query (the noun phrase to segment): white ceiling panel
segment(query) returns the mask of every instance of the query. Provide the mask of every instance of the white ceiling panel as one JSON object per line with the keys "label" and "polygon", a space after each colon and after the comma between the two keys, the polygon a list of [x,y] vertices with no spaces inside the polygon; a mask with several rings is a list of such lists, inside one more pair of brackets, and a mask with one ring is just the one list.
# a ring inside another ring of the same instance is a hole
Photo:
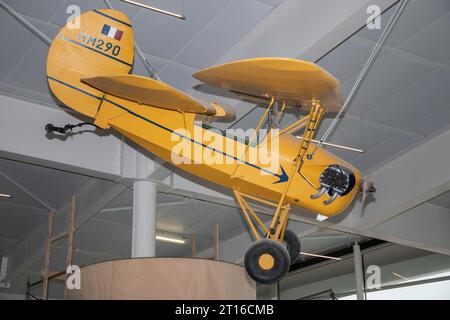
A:
{"label": "white ceiling panel", "polygon": [[[302,247],[301,248],[302,252],[311,253],[322,254],[339,249],[352,246],[352,235],[346,234],[334,234],[330,235],[324,234],[320,231],[307,236],[307,237],[300,239]],[[303,259],[307,259],[311,257],[306,256],[302,256]]]}
{"label": "white ceiling panel", "polygon": [[112,212],[98,212],[95,217],[96,220],[114,222],[124,224],[130,226],[132,226],[132,209],[123,209],[125,210],[120,210]]}
{"label": "white ceiling panel", "polygon": [[315,227],[312,225],[303,223],[293,220],[288,220],[287,229],[291,230],[297,234],[301,234],[309,230],[313,227]]}
{"label": "white ceiling panel", "polygon": [[[450,10],[450,2],[447,0],[433,0],[429,1],[425,0],[410,0],[387,41],[387,44],[391,46],[397,46],[408,39],[416,33],[425,28],[432,22],[436,20]],[[371,30],[364,28],[357,34],[359,35],[376,42],[380,36],[395,9],[396,5],[383,14],[381,18],[382,29],[378,30]]]}
{"label": "white ceiling panel", "polygon": [[19,13],[45,21],[50,21],[53,15],[57,12],[60,7],[63,7],[63,4],[61,0],[8,0],[4,0],[8,5]]}
{"label": "white ceiling panel", "polygon": [[40,226],[47,221],[47,211],[36,210],[35,208],[19,207],[12,207],[8,208],[0,205],[0,237],[8,238],[12,239],[21,240],[27,236],[34,230]]}
{"label": "white ceiling panel", "polygon": [[381,143],[364,154],[354,159],[352,163],[357,167],[364,173],[366,173],[376,166],[390,159],[395,155],[399,153],[406,148],[419,141],[421,137],[414,134],[402,133],[397,133],[391,137]]}
{"label": "white ceiling panel", "polygon": [[106,6],[103,0],[65,0],[64,2],[52,18],[51,20],[45,20],[57,25],[62,26],[67,23],[68,18],[72,15],[72,12],[68,13],[68,6],[75,5],[79,7],[82,13],[88,11],[95,9],[99,9],[106,8]]}
{"label": "white ceiling panel", "polygon": [[443,63],[446,63],[450,57],[450,12],[444,16],[442,16],[431,24],[414,35],[398,47],[400,49],[431,60]]}
{"label": "white ceiling panel", "polygon": [[188,235],[196,234],[196,238],[207,240],[212,242],[213,241],[213,237],[212,228],[202,220],[201,221],[185,229],[185,234]]}
{"label": "white ceiling panel", "polygon": [[32,33],[25,28],[16,20],[9,15],[4,10],[0,10],[0,19],[1,23],[0,34],[0,38],[5,40],[0,51],[0,81],[4,81],[13,69],[15,65],[19,62],[24,53],[33,41],[38,41]]}
{"label": "white ceiling panel", "polygon": [[157,198],[157,202],[160,203],[178,202],[181,200],[186,199],[183,197],[170,194],[162,193],[158,193]]}
{"label": "white ceiling panel", "polygon": [[[167,60],[152,56],[151,55],[145,54],[145,55],[153,69],[157,74],[163,68],[167,65],[168,61]],[[147,77],[149,76],[149,73],[146,68],[142,61],[139,57],[137,53],[135,55],[133,69],[131,73]]]}
{"label": "white ceiling panel", "polygon": [[[255,104],[248,104],[245,102],[241,102],[235,107],[237,114],[239,111],[241,116],[238,122],[232,126],[234,129],[239,128],[246,130],[250,128],[256,128],[259,121],[264,113],[265,109],[259,106],[255,108]],[[252,109],[253,109],[249,114],[243,115],[247,112]]]}
{"label": "white ceiling panel", "polygon": [[163,230],[178,233],[187,233],[187,231],[191,226],[196,224],[200,222],[200,218],[191,205],[185,205],[182,207],[176,207],[172,208],[167,212],[160,216],[157,220],[157,228]]}
{"label": "white ceiling panel", "polygon": [[[190,257],[192,253],[192,246],[188,238],[187,241],[184,245],[169,243],[161,241],[157,241],[157,248],[156,252],[158,257]],[[198,238],[196,240],[196,251],[197,255],[203,251],[209,248],[213,245],[212,241],[207,240]]]}
{"label": "white ceiling panel", "polygon": [[397,133],[399,131],[395,129],[397,128],[392,127],[384,126],[386,125],[375,123],[377,122],[368,121],[364,119],[363,122],[363,129],[362,133],[363,143],[363,150],[369,150],[383,141],[389,137]]}
{"label": "white ceiling panel", "polygon": [[[368,121],[364,119],[347,117],[343,119],[329,140],[329,142],[343,145],[350,147],[361,149],[367,151],[376,146],[390,136],[394,135],[399,131],[392,127],[377,123],[372,121]],[[360,153],[352,152],[331,147],[327,147],[331,152],[347,161],[351,161],[360,155]]]}
{"label": "white ceiling panel", "polygon": [[333,50],[333,54],[328,54],[318,61],[319,65],[324,68],[338,79],[342,83],[357,75],[362,69],[373,48],[372,43],[360,41],[352,37]]}
{"label": "white ceiling panel", "polygon": [[[71,195],[77,191],[84,184],[89,180],[89,177],[48,168],[3,160],[0,164],[0,170],[7,174],[8,177],[12,179],[42,201],[54,208],[57,208],[70,200]],[[18,203],[24,205],[44,207],[33,199],[33,202],[28,202],[21,198],[22,191],[18,192],[14,192],[10,193],[15,197],[10,199],[11,203]],[[31,198],[28,194],[24,196]]]}
{"label": "white ceiling panel", "polygon": [[191,76],[197,70],[190,67],[180,64],[172,62],[168,62],[166,66],[162,68],[162,69],[158,74],[162,81],[166,82],[177,89],[185,91],[193,87],[194,85],[200,83]]}
{"label": "white ceiling panel", "polygon": [[[48,46],[37,38],[26,51],[23,57],[19,63],[15,68],[13,74],[7,79],[6,83],[21,88],[34,91],[44,94],[50,98],[50,94],[47,83],[46,74],[46,65],[48,50]],[[52,37],[58,32],[57,28],[53,26],[43,26],[42,28],[45,33]]]}
{"label": "white ceiling panel", "polygon": [[233,0],[199,33],[178,53],[174,59],[180,63],[200,69],[212,65],[248,32],[256,26],[274,7],[255,0]]}
{"label": "white ceiling panel", "polygon": [[45,206],[40,203],[28,194],[20,187],[14,183],[0,175],[0,193],[8,194],[12,196],[11,198],[7,198],[1,197],[0,200],[0,208],[5,207],[5,210],[8,210],[8,208],[15,205],[19,205],[27,207],[41,209],[45,209]]}
{"label": "white ceiling panel", "polygon": [[436,197],[429,201],[432,204],[447,208],[449,208],[450,210],[450,191],[448,191]]}
{"label": "white ceiling panel", "polygon": [[281,4],[284,0],[257,0],[259,1],[270,5],[275,7]]}
{"label": "white ceiling panel", "polygon": [[3,256],[9,253],[12,248],[18,243],[18,241],[13,239],[8,238],[0,237],[0,256]]}
{"label": "white ceiling panel", "polygon": [[201,219],[205,219],[210,216],[214,214],[223,210],[223,206],[218,206],[217,204],[205,202],[206,201],[196,201],[192,203],[197,214]]}
{"label": "white ceiling panel", "polygon": [[[125,256],[114,255],[106,254],[98,252],[81,250],[82,249],[75,248],[73,251],[73,264],[81,267],[84,266],[109,260],[125,258]],[[50,266],[51,270],[57,272],[65,270],[66,266],[66,261],[67,251],[65,244],[54,248],[51,254],[51,261]],[[41,258],[34,264],[30,270],[32,272],[40,273],[43,269],[44,263],[44,258]]]}
{"label": "white ceiling panel", "polygon": [[410,86],[389,99],[379,106],[373,109],[366,114],[366,118],[400,128],[405,128],[415,122],[441,108],[450,102],[450,90],[448,90],[450,83],[450,70],[438,70],[418,80]]}
{"label": "white ceiling panel", "polygon": [[407,128],[407,130],[421,135],[428,136],[439,130],[449,127],[450,123],[450,103],[445,106],[431,113],[420,119]]}
{"label": "white ceiling panel", "polygon": [[[185,10],[186,20],[182,20],[146,10],[142,10],[134,19],[133,25],[137,42],[140,44],[143,51],[152,55],[169,59],[173,58],[197,33],[205,27],[207,23],[227,5],[230,0],[185,0]],[[155,6],[173,11],[178,12],[182,9],[182,3],[177,0],[161,0],[152,2]]]}
{"label": "white ceiling panel", "polygon": [[131,253],[131,227],[120,223],[100,221],[94,219],[89,221],[89,222],[81,227],[77,232],[74,243],[74,248],[88,251],[101,252],[107,254],[128,257]]}
{"label": "white ceiling panel", "polygon": [[130,206],[132,205],[133,197],[133,192],[132,190],[127,188],[127,189],[122,192],[118,196],[105,206],[105,208],[113,208]]}
{"label": "white ceiling panel", "polygon": [[[356,35],[372,41],[372,42],[376,43],[379,39],[384,29],[395,10],[398,4],[395,4],[383,12],[380,17],[381,27],[380,29],[370,29],[365,26],[367,25],[365,25],[358,31]],[[403,15],[405,12],[404,10]],[[395,30],[391,31],[394,32]],[[390,39],[389,37],[388,42]],[[392,32],[391,35],[392,37]]]}
{"label": "white ceiling panel", "polygon": [[418,79],[431,72],[434,68],[430,66],[422,64],[395,53],[387,52],[375,62],[359,90],[348,110],[351,114],[359,116],[366,114],[376,106],[397,93],[401,91]]}
{"label": "white ceiling panel", "polygon": [[359,72],[356,74],[351,78],[342,83],[341,82],[341,86],[343,102],[345,102],[345,101],[353,87],[359,75]]}
{"label": "white ceiling panel", "polygon": [[[137,6],[131,5],[120,0],[109,0],[110,3],[114,9],[119,10],[123,12],[131,19],[132,19],[142,10],[147,10]],[[142,1],[142,3],[146,3],[150,5],[151,5],[153,1],[143,0]],[[71,0],[69,0],[70,3]],[[103,0],[101,1],[104,2]]]}
{"label": "white ceiling panel", "polygon": [[[346,117],[341,120],[340,125],[336,129],[329,139],[329,142],[333,143],[361,149],[363,148],[362,125],[362,120],[355,118]],[[330,147],[325,147],[334,154],[348,161],[352,159],[357,156],[357,153]],[[322,137],[319,134],[318,137]]]}
{"label": "white ceiling panel", "polygon": [[118,259],[126,257],[127,256],[109,255],[90,251],[86,251],[78,249],[75,249],[73,253],[73,263],[79,266],[82,266],[99,262],[104,261],[106,261],[114,259]]}
{"label": "white ceiling panel", "polygon": [[[219,210],[213,214],[205,218],[204,220],[213,231],[213,229],[215,224],[219,224],[220,239],[229,239],[242,233],[248,230],[247,226],[240,209],[230,208],[224,207]],[[261,219],[266,217],[261,215]]]}

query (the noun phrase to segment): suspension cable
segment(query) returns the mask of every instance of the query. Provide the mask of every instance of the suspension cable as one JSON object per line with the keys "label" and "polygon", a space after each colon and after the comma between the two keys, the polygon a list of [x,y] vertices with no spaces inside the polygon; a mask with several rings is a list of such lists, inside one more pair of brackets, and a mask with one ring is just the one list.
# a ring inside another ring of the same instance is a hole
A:
{"label": "suspension cable", "polygon": [[[2,0],[0,0],[0,6],[9,14],[21,23],[32,32],[39,38],[49,46],[52,44],[52,40],[45,34],[36,27],[20,14]],[[161,81],[159,77],[142,51],[139,47],[135,41],[134,46],[136,49],[138,55],[148,72],[151,78]],[[105,4],[109,9],[113,9],[113,8],[109,0],[104,0]]]}
{"label": "suspension cable", "polygon": [[0,5],[4,10],[21,23],[38,37],[44,42],[48,45],[50,46],[52,42],[52,40],[46,35],[21,15],[8,5],[2,0],[0,0]]}
{"label": "suspension cable", "polygon": [[329,136],[333,131],[343,112],[346,110],[353,100],[357,92],[366,76],[376,59],[385,43],[393,28],[397,22],[400,16],[407,4],[409,0],[400,0],[401,2],[397,7],[394,13],[391,17],[389,21],[372,51],[357,79],[345,102],[320,140],[313,151],[309,156],[312,157],[316,151],[318,147],[322,146]]}
{"label": "suspension cable", "polygon": [[[138,55],[148,72],[151,78],[155,80],[161,81],[161,80],[152,66],[143,52],[135,41],[134,42],[134,46]],[[108,8],[112,10],[114,9],[109,0],[104,0],[104,2]]]}

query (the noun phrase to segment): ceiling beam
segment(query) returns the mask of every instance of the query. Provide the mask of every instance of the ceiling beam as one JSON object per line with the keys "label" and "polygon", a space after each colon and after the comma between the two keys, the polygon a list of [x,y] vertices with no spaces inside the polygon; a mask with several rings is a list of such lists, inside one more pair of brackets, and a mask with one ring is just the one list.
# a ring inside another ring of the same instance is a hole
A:
{"label": "ceiling beam", "polygon": [[[394,4],[399,0],[324,0],[320,1],[314,0],[284,0],[280,5],[273,9],[271,13],[220,58],[214,64],[219,64],[235,60],[266,56],[296,58],[315,62],[332,50],[359,29],[365,25],[369,16],[366,11],[369,5],[378,5],[382,12]],[[230,104],[237,105],[235,124],[253,108],[255,104],[242,103],[237,99],[225,99]],[[224,124],[217,124],[223,128],[227,126]],[[195,94],[194,89],[190,93]]]}
{"label": "ceiling beam", "polygon": [[285,0],[277,7],[255,28],[244,37],[224,55],[218,63],[234,60],[260,56],[277,56],[306,59],[311,61],[315,61],[338,45],[366,23],[369,16],[366,12],[368,5],[379,5],[382,11],[393,5],[398,0],[343,0],[339,1],[331,0],[318,1],[314,0]]}
{"label": "ceiling beam", "polygon": [[[91,219],[94,215],[124,191],[127,187],[124,185],[103,180],[91,179],[76,193],[77,204],[76,215],[76,228],[80,227]],[[46,238],[48,225],[45,223],[38,227],[24,239],[19,242],[7,255],[12,262],[10,271],[7,276],[8,281],[11,283],[28,270],[37,262],[44,257],[45,252]],[[53,234],[60,234],[67,229],[67,221],[66,223],[67,212],[70,205],[70,201],[59,208],[54,216],[53,225]]]}
{"label": "ceiling beam", "polygon": [[428,203],[424,203],[413,208],[400,215],[399,215],[372,228],[371,232],[382,235],[384,240],[424,250],[436,252],[443,254],[450,255],[450,234],[447,227],[450,226],[450,209],[437,206]]}
{"label": "ceiling beam", "polygon": [[440,194],[450,190],[450,170],[448,170],[448,160],[450,153],[450,129],[430,138],[425,142],[406,152],[372,172],[371,177],[377,188],[377,192],[374,196],[374,201],[367,203],[362,213],[360,206],[355,205],[348,215],[345,224],[359,229],[368,230],[418,205],[423,203]]}
{"label": "ceiling beam", "polygon": [[47,123],[62,124],[81,122],[71,113],[22,100],[0,95],[0,136],[13,138],[0,140],[0,157],[30,163],[85,175],[114,180],[120,177],[120,157],[121,139],[111,134],[102,136],[88,132],[72,136],[65,136],[47,135],[44,128]]}
{"label": "ceiling beam", "polygon": [[43,200],[41,199],[32,192],[25,187],[24,186],[13,179],[6,174],[2,172],[0,172],[0,176],[4,178],[6,180],[14,185],[22,191],[40,204],[45,208],[51,211],[54,211],[54,208],[52,207]]}
{"label": "ceiling beam", "polygon": [[105,131],[103,135],[96,132],[86,132],[67,136],[47,135],[44,128],[47,123],[62,124],[81,122],[73,112],[69,111],[46,107],[35,103],[0,95],[0,136],[13,136],[15,139],[0,139],[0,158],[4,158],[93,177],[117,182],[132,186],[133,182],[137,180],[149,180],[159,183],[159,187],[165,190],[173,188],[211,195],[228,198],[222,192],[213,192],[211,188],[192,182],[171,173],[176,168],[160,160],[136,144],[111,131]]}

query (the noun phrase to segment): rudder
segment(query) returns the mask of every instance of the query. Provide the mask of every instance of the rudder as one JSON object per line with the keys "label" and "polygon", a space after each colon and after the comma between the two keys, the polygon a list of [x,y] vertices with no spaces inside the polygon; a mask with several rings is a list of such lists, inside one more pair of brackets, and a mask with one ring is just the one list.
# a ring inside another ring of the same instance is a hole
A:
{"label": "rudder", "polygon": [[117,10],[101,9],[83,13],[80,17],[80,29],[70,29],[67,25],[62,28],[54,39],[49,51],[47,61],[47,76],[50,89],[59,100],[67,106],[89,117],[95,117],[99,105],[102,99],[103,92],[93,88],[79,80],[88,77],[128,74],[132,70],[134,58],[134,39],[133,30],[129,19],[125,14]]}

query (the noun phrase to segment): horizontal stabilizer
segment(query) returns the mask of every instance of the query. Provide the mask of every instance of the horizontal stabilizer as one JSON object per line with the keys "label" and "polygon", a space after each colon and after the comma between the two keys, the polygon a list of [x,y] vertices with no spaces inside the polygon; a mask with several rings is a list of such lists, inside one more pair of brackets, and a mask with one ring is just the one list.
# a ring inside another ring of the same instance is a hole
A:
{"label": "horizontal stabilizer", "polygon": [[97,89],[112,95],[139,103],[160,108],[191,113],[210,115],[216,115],[216,108],[211,105],[203,104],[182,92],[160,81],[136,75],[124,74],[125,75],[105,76],[86,78],[82,79],[83,82]]}

